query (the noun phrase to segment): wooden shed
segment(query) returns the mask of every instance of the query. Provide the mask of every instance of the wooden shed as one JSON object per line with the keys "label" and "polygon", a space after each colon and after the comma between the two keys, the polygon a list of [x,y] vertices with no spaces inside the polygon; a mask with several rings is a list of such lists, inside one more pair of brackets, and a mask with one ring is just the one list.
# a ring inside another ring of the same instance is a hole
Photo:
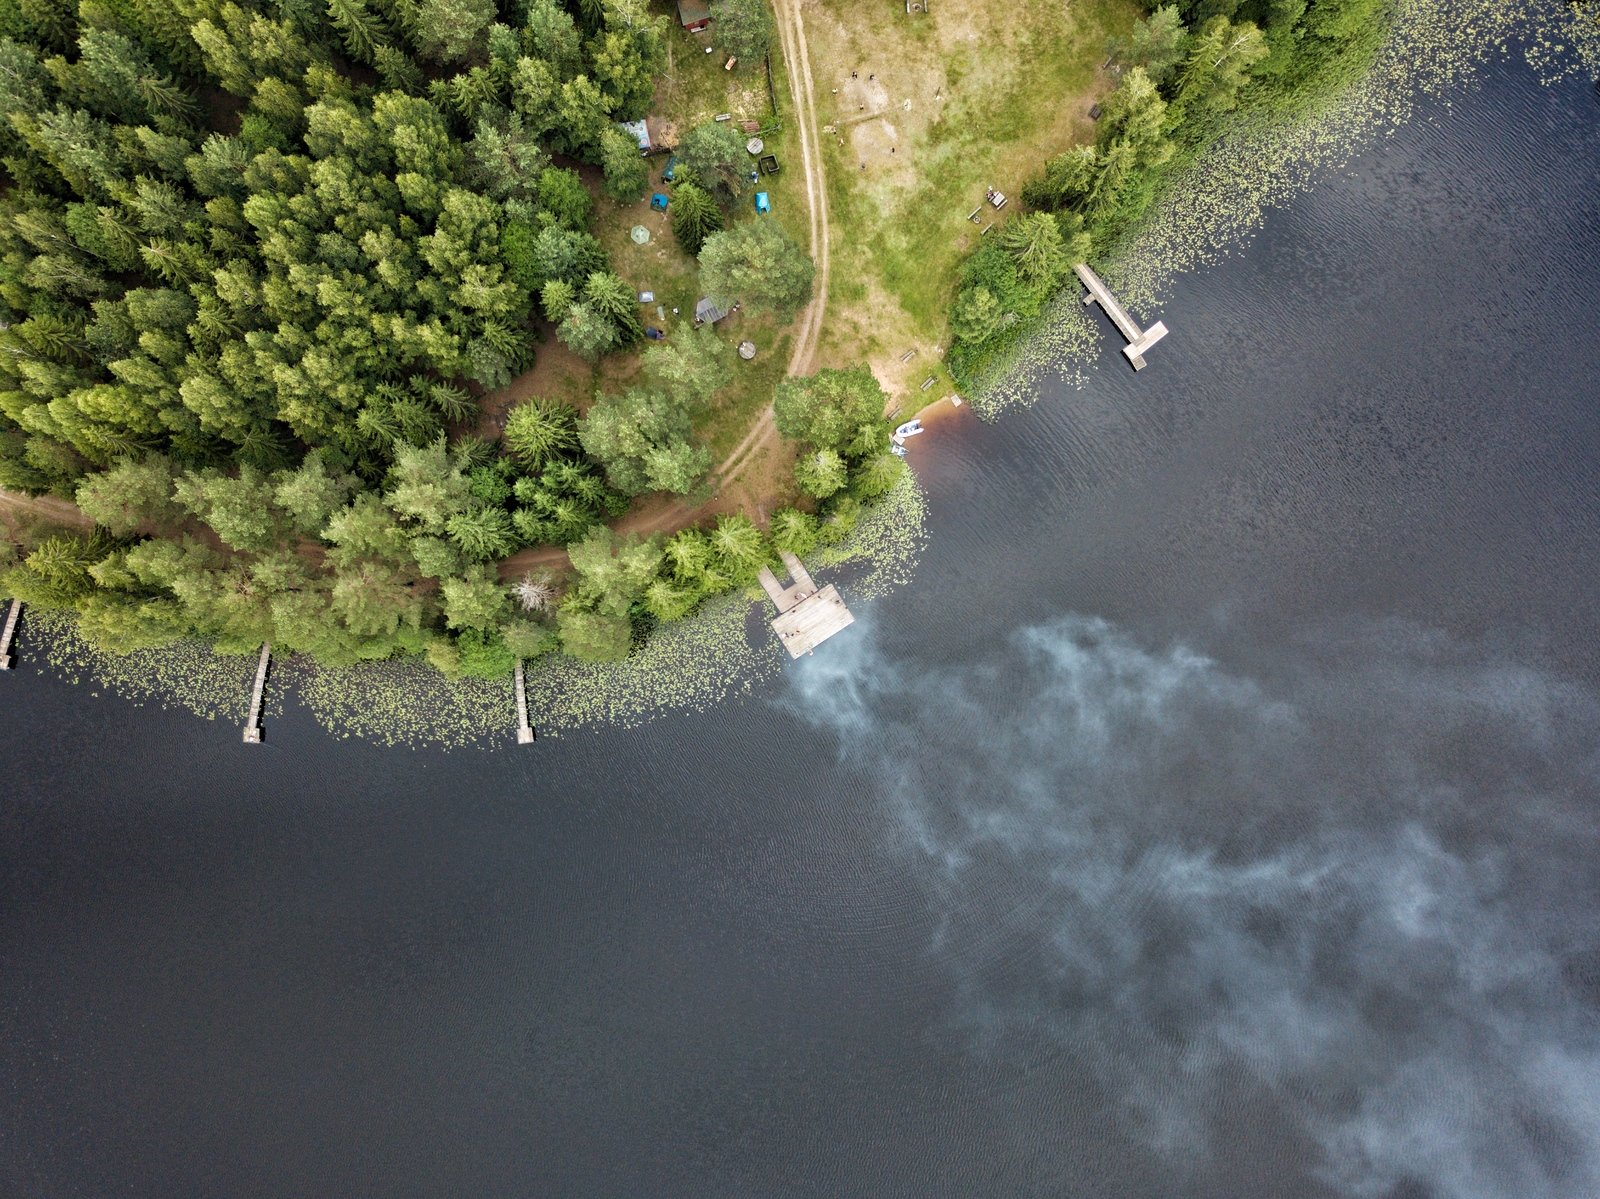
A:
{"label": "wooden shed", "polygon": [[707,29],[712,21],[708,5],[702,0],[677,0],[677,10],[681,25],[687,32],[696,33]]}

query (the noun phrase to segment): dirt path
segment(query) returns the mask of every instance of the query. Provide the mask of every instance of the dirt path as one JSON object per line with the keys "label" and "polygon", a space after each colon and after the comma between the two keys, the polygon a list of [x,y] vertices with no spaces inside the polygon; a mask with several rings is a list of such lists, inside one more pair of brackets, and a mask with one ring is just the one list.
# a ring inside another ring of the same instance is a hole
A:
{"label": "dirt path", "polygon": [[781,40],[789,67],[790,87],[798,123],[809,210],[811,253],[817,265],[814,299],[803,315],[788,371],[791,376],[812,373],[827,301],[830,260],[830,226],[815,110],[814,89],[800,0],[775,0]]}
{"label": "dirt path", "polygon": [[83,528],[93,528],[93,523],[75,504],[49,495],[34,497],[0,490],[0,521],[10,527],[17,519],[40,518],[59,524]]}
{"label": "dirt path", "polygon": [[[813,300],[800,316],[787,374],[792,377],[813,372],[828,296],[830,230],[825,185],[816,124],[813,81],[799,0],[775,0],[780,38],[788,68],[789,80],[799,134],[809,214],[810,252],[817,265]],[[770,403],[749,433],[716,471],[725,483],[754,451],[777,436]]]}

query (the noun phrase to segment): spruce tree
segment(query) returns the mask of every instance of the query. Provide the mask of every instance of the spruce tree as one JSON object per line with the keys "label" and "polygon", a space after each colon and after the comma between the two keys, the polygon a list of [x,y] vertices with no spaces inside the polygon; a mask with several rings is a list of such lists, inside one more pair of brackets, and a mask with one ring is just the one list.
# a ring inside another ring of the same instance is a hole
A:
{"label": "spruce tree", "polygon": [[705,190],[691,180],[686,179],[675,187],[671,201],[671,220],[674,236],[684,252],[692,256],[698,256],[707,237],[726,228],[722,211]]}

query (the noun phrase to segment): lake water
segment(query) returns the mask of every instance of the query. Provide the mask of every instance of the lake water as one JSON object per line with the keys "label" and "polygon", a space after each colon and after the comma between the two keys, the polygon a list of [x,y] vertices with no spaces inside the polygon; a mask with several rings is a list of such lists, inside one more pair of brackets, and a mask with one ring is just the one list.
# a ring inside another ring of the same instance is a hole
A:
{"label": "lake water", "polygon": [[1060,388],[989,427],[960,415],[912,444],[929,500],[931,542],[913,586],[858,611],[858,625],[748,699],[717,710],[494,753],[389,750],[330,738],[293,706],[256,749],[234,727],[116,700],[29,670],[0,678],[0,1191],[13,1196],[1167,1196],[1573,1197],[1600,1194],[1600,388],[1600,106],[1587,84],[1547,86],[1509,65],[1437,103],[1280,212],[1228,259],[1177,282],[1158,312],[1173,331],[1134,376],[1111,329],[1084,389]]}

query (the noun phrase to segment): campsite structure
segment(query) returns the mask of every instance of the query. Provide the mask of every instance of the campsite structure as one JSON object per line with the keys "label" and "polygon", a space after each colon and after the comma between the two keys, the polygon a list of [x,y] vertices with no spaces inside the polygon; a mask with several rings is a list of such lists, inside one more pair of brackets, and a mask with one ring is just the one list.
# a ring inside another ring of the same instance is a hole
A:
{"label": "campsite structure", "polygon": [[711,16],[709,7],[705,0],[677,0],[677,11],[680,23],[685,32],[696,33],[703,31],[711,25]]}
{"label": "campsite structure", "polygon": [[779,615],[770,623],[792,658],[798,658],[855,621],[832,584],[819,588],[797,557],[783,550],[781,557],[793,584],[785,589],[769,569],[763,566],[758,574],[760,583],[778,609]]}
{"label": "campsite structure", "polygon": [[714,325],[728,316],[731,309],[723,307],[724,302],[710,297],[702,297],[696,304],[694,321],[695,327],[707,323]]}

